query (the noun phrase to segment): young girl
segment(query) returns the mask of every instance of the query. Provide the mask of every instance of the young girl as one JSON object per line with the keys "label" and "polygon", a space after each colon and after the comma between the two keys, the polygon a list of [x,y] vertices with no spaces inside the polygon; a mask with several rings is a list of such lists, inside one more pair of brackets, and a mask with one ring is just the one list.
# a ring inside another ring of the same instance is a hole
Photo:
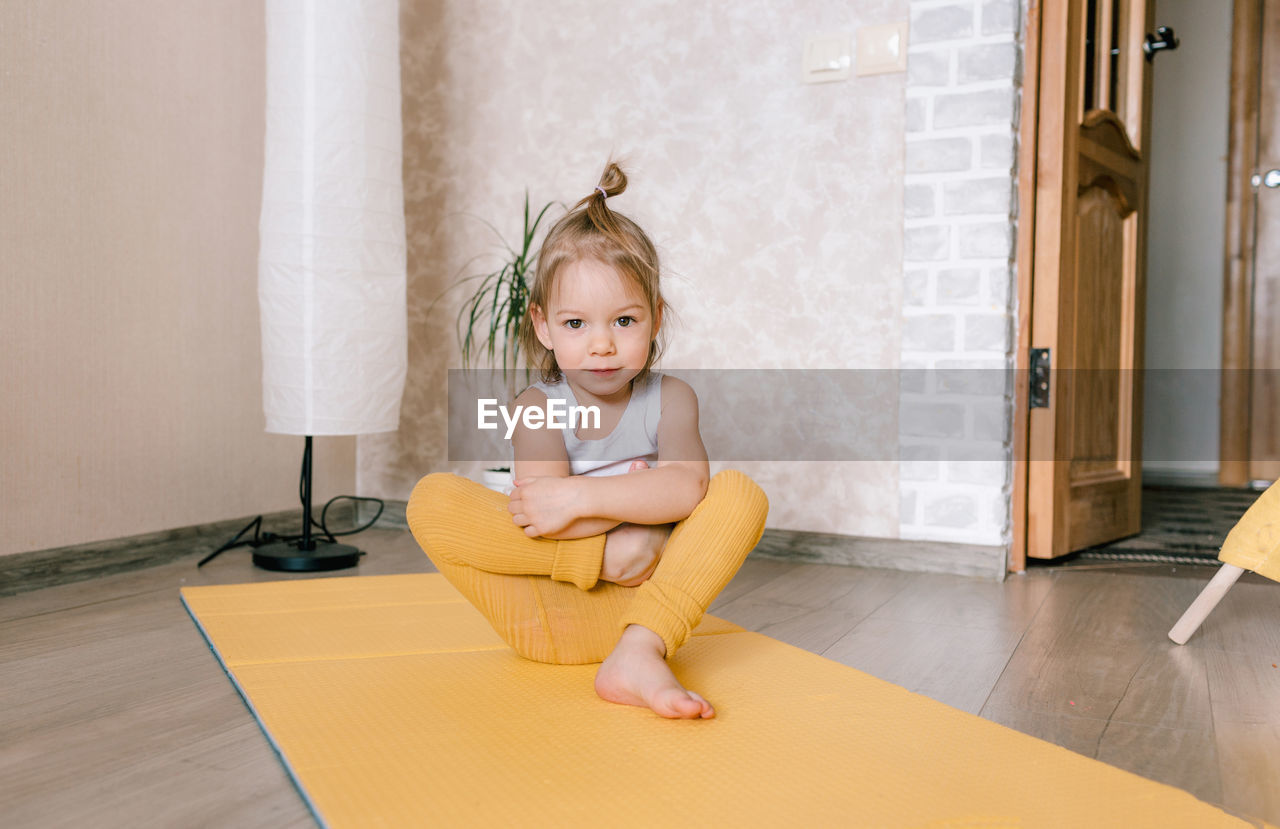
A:
{"label": "young girl", "polygon": [[600,418],[568,431],[527,428],[524,419],[513,435],[515,486],[509,498],[471,481],[444,473],[426,476],[417,484],[406,509],[410,530],[441,573],[481,611],[507,643],[525,658],[560,664],[602,662],[595,679],[595,692],[610,702],[648,707],[666,718],[711,718],[716,713],[709,702],[680,684],[665,661],[684,641],[762,535],[767,509],[765,493],[742,473],[728,469],[711,478],[698,426],[697,398],[686,382],[652,371],[665,307],[659,287],[659,260],[649,237],[630,219],[609,209],[605,200],[624,191],[627,177],[611,162],[596,188],[550,230],[540,253],[521,341],[540,380],[517,397],[517,405],[546,408],[549,398],[599,410]]}

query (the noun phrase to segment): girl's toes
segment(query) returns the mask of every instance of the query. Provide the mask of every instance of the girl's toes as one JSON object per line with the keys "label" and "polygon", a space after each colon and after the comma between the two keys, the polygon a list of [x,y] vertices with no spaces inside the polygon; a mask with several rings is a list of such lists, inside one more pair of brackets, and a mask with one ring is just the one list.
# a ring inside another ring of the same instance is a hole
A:
{"label": "girl's toes", "polygon": [[703,718],[711,718],[715,716],[714,708],[703,698],[697,693],[692,691],[688,691],[689,696],[701,705],[702,708],[700,716]]}

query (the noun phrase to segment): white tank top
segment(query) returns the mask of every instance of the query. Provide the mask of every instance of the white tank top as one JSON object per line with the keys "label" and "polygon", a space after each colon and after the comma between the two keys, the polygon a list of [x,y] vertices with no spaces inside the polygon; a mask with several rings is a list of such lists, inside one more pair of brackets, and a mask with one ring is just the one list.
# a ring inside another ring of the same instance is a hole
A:
{"label": "white tank top", "polygon": [[[626,474],[635,460],[644,460],[650,468],[656,468],[658,456],[657,434],[661,411],[661,394],[662,374],[651,371],[645,380],[635,382],[626,408],[616,427],[604,438],[582,441],[571,428],[563,431],[565,444],[573,475],[602,476]],[[568,408],[579,405],[569,384],[563,379],[556,383],[534,383],[533,387],[542,391],[549,399],[566,400]]]}

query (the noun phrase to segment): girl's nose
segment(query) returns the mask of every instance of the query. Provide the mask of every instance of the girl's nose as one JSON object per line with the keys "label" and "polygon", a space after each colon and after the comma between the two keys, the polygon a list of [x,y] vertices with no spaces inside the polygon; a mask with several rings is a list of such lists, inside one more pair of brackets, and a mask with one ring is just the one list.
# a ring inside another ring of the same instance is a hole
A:
{"label": "girl's nose", "polygon": [[591,353],[595,355],[607,355],[614,353],[614,345],[611,333],[608,329],[603,330],[597,329],[593,334],[589,344]]}

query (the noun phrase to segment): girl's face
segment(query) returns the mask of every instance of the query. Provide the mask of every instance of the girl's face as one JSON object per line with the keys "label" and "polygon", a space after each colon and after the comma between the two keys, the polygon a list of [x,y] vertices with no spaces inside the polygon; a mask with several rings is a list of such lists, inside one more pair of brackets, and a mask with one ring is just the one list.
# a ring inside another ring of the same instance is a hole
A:
{"label": "girl's face", "polygon": [[533,305],[531,315],[539,341],[554,354],[558,365],[575,390],[605,401],[614,396],[628,391],[630,383],[644,367],[651,345],[661,323],[661,313],[655,318],[639,290],[613,268],[593,259],[582,259],[561,267],[545,310]]}

